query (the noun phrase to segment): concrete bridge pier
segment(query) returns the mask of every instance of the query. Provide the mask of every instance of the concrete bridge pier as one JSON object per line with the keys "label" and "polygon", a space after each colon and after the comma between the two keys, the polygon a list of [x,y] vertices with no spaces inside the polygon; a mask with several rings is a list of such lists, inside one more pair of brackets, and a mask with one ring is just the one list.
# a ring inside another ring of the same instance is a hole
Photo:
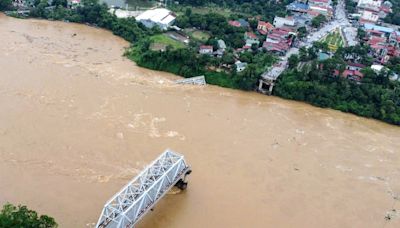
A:
{"label": "concrete bridge pier", "polygon": [[272,93],[273,88],[275,84],[275,82],[276,81],[272,80],[261,79],[259,80],[258,91],[264,94],[266,94],[271,95]]}

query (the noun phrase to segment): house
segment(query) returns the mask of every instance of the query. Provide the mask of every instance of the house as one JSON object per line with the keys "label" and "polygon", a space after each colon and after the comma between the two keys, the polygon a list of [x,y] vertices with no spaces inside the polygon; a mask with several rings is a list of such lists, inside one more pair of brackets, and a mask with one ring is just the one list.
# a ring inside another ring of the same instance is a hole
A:
{"label": "house", "polygon": [[252,32],[246,32],[244,36],[244,38],[246,41],[246,43],[244,47],[242,48],[247,49],[251,48],[252,45],[255,44],[258,46],[260,42],[257,36],[257,35]]}
{"label": "house", "polygon": [[384,69],[386,68],[382,65],[375,64],[371,66],[371,69],[375,71],[377,73],[379,73]]}
{"label": "house", "polygon": [[380,0],[359,0],[357,6],[358,9],[361,10],[369,10],[377,12],[379,12],[379,10],[382,4],[382,1]]}
{"label": "house", "polygon": [[205,54],[212,55],[213,53],[213,46],[207,45],[201,45],[199,49],[199,53],[201,54]]}
{"label": "house", "polygon": [[273,25],[277,28],[285,26],[289,26],[294,27],[295,25],[295,21],[293,17],[284,17],[286,18],[275,16],[274,20]]}
{"label": "house", "polygon": [[368,23],[376,23],[378,21],[379,17],[379,15],[373,12],[366,10],[364,10],[360,17],[359,21],[361,24]]}
{"label": "house", "polygon": [[385,6],[387,5],[382,5],[380,8],[379,13],[378,11],[379,18],[383,18],[382,19],[386,17],[389,13],[392,13],[392,11],[391,7]]}
{"label": "house", "polygon": [[276,42],[269,40],[270,41],[265,41],[263,44],[263,48],[267,50],[268,51],[276,53],[280,55],[284,55],[289,49],[290,48],[288,44],[284,41],[280,41]]}
{"label": "house", "polygon": [[247,40],[259,41],[258,40],[258,39],[257,35],[252,32],[245,32],[244,38]]}
{"label": "house", "polygon": [[308,15],[312,18],[313,18],[321,14],[320,12],[310,9],[309,9],[307,13],[307,15]]}
{"label": "house", "polygon": [[71,8],[75,8],[81,5],[81,1],[79,0],[68,0],[67,2],[67,6]]}
{"label": "house", "polygon": [[[343,71],[341,75],[343,77],[353,81],[360,82],[364,76],[360,71],[356,70],[349,70],[347,69]],[[340,72],[338,70],[334,70],[333,75],[335,76],[339,76]]]}
{"label": "house", "polygon": [[330,6],[326,7],[328,6],[321,6],[317,5],[319,6],[310,6],[310,11],[314,12],[318,12],[318,13],[323,15],[328,18],[331,18],[333,14],[333,10]]}
{"label": "house", "polygon": [[359,63],[350,62],[347,62],[346,69],[349,70],[355,71],[359,71],[367,66],[364,65]]}
{"label": "house", "polygon": [[224,49],[217,49],[214,53],[213,51],[213,55],[219,58],[222,58],[224,54],[225,50],[224,52]]}
{"label": "house", "polygon": [[250,25],[247,21],[243,19],[239,19],[238,22],[239,22],[241,27],[249,27]]}
{"label": "house", "polygon": [[228,24],[235,27],[249,27],[250,25],[246,20],[242,19],[237,19],[239,20],[232,20],[228,21]]}
{"label": "house", "polygon": [[229,22],[228,20],[228,24],[234,27],[241,27],[241,25],[239,21],[234,20],[230,20]]}
{"label": "house", "polygon": [[225,50],[227,47],[224,41],[225,40],[219,39],[217,42],[219,50],[220,49]]}
{"label": "house", "polygon": [[171,26],[174,22],[176,18],[175,14],[169,10],[164,8],[158,8],[154,9],[148,10],[136,17],[136,21],[137,21],[149,28],[151,28],[155,26],[159,26],[161,30],[167,30],[169,26]]}
{"label": "house", "polygon": [[238,60],[238,61],[235,62],[236,70],[237,72],[241,72],[246,69],[247,65],[247,63],[243,62],[242,62]]}
{"label": "house", "polygon": [[331,5],[332,1],[331,3],[331,0],[309,0],[308,3],[310,7],[313,6],[322,6],[326,7]]}
{"label": "house", "polygon": [[343,71],[342,76],[350,80],[351,80],[355,81],[360,82],[364,76],[360,71],[356,70],[344,70],[344,73]]}
{"label": "house", "polygon": [[258,21],[257,29],[260,34],[265,35],[274,28],[274,26],[268,22],[260,21]]}
{"label": "house", "polygon": [[394,33],[394,30],[397,34],[400,34],[400,32],[395,30],[395,29],[388,27],[380,26],[370,23],[365,23],[364,25],[364,29],[367,30],[374,30],[384,33],[387,38],[393,31]]}
{"label": "house", "polygon": [[287,10],[295,12],[303,13],[307,13],[308,9],[309,9],[309,5],[305,4],[306,3],[296,2],[297,1],[290,3],[292,4],[287,5]]}

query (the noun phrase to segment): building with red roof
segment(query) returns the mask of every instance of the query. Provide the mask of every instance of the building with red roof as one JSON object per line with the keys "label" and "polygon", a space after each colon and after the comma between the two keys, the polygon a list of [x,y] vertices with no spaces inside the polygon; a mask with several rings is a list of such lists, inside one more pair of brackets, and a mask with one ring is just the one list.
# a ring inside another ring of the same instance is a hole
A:
{"label": "building with red roof", "polygon": [[275,27],[271,24],[272,23],[262,21],[258,21],[258,24],[257,29],[260,34],[265,35]]}
{"label": "building with red roof", "polygon": [[241,27],[241,23],[239,21],[231,20],[227,22],[229,23],[228,24],[235,27]]}
{"label": "building with red roof", "polygon": [[202,54],[213,54],[213,46],[207,45],[201,45],[199,48],[199,53]]}

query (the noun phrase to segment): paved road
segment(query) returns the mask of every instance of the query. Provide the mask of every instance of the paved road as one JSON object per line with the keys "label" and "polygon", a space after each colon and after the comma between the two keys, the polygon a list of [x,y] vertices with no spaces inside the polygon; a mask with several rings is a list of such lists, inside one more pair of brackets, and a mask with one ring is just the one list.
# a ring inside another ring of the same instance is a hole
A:
{"label": "paved road", "polygon": [[[357,29],[353,27],[346,17],[345,8],[345,4],[343,0],[339,0],[335,12],[334,19],[324,25],[316,31],[309,34],[306,41],[300,42],[299,47],[303,47],[303,46],[308,48],[312,46],[313,42],[320,40],[321,38],[325,36],[330,32],[334,30],[339,28],[343,29],[343,34],[345,37],[347,45],[352,46],[357,44],[356,37]],[[288,50],[285,56],[281,57],[280,61],[267,71],[262,74],[263,79],[269,79],[276,80],[279,76],[287,67],[288,62],[288,58],[293,54],[298,54],[299,48],[293,47]]]}

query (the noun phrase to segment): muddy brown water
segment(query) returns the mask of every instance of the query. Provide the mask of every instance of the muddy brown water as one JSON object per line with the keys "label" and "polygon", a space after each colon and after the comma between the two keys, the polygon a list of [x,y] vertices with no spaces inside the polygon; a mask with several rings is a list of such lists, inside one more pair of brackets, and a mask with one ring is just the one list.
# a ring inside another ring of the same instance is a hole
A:
{"label": "muddy brown water", "polygon": [[[141,68],[121,55],[128,43],[106,31],[81,25],[35,20],[20,20],[0,15],[0,204],[7,202],[26,204],[32,209],[54,216],[62,227],[92,227],[97,220],[104,203],[147,164],[168,147],[185,155],[193,170],[189,178],[189,187],[185,193],[168,194],[139,224],[138,228],[183,227],[379,227],[400,227],[400,201],[395,199],[400,195],[400,128],[376,121],[278,98],[214,87],[178,86],[173,83],[177,76]],[[384,220],[388,212],[391,220]]]}

